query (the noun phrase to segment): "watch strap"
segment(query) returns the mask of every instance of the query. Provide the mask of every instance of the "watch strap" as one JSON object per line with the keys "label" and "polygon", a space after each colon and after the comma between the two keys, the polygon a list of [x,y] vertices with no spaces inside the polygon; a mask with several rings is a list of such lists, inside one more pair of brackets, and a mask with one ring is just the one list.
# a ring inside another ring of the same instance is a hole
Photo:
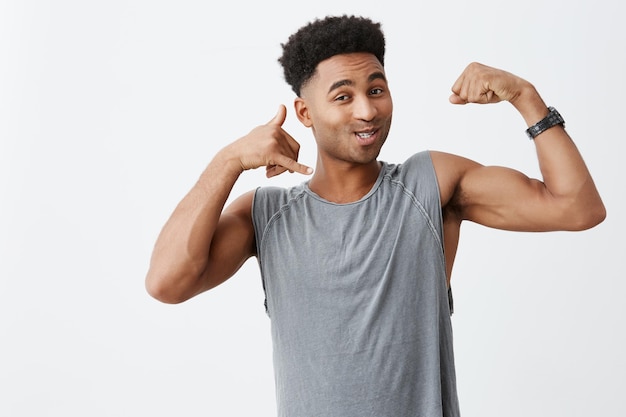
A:
{"label": "watch strap", "polygon": [[540,134],[546,130],[552,127],[559,125],[564,126],[564,119],[554,107],[550,106],[549,108],[549,114],[544,118],[526,130],[527,135],[531,140],[536,138]]}

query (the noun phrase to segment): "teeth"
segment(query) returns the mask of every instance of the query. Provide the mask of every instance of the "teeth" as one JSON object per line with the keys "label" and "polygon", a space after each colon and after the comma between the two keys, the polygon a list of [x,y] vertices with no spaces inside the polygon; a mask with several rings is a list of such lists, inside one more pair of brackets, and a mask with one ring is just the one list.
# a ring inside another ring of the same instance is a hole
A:
{"label": "teeth", "polygon": [[357,137],[358,136],[362,138],[368,138],[372,136],[374,134],[370,132],[371,133],[357,133]]}

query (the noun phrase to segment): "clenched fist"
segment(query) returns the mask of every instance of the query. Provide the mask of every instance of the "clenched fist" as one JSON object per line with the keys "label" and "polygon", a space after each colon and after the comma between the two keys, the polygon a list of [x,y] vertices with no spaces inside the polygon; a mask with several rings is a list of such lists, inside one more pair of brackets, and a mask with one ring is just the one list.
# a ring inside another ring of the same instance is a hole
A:
{"label": "clenched fist", "polygon": [[450,97],[450,103],[457,104],[477,103],[481,104],[496,103],[502,101],[508,101],[513,103],[525,89],[533,88],[531,84],[525,80],[508,72],[478,63],[471,63],[465,69],[453,85],[452,90],[453,94]]}

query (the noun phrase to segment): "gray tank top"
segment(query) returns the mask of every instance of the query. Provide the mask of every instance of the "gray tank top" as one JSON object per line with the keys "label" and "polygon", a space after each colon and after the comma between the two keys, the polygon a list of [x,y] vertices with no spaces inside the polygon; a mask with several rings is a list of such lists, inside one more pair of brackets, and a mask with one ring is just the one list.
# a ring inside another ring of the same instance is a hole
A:
{"label": "gray tank top", "polygon": [[253,219],[256,236],[257,254],[266,300],[266,310],[271,322],[278,416],[283,417],[459,417],[453,350],[450,301],[446,281],[442,218],[438,185],[429,152],[425,151],[414,155],[402,164],[382,164],[381,172],[371,191],[360,200],[349,204],[337,204],[324,200],[309,189],[307,183],[291,188],[263,187],[256,190],[253,206]]}

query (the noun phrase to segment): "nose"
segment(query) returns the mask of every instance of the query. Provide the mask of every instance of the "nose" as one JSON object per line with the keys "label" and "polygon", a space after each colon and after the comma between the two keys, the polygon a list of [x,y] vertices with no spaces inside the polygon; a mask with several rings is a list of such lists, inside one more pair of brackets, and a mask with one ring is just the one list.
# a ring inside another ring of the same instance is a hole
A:
{"label": "nose", "polygon": [[373,120],[376,115],[377,111],[376,107],[370,97],[365,95],[359,95],[354,98],[353,111],[353,117],[358,120],[369,121]]}

